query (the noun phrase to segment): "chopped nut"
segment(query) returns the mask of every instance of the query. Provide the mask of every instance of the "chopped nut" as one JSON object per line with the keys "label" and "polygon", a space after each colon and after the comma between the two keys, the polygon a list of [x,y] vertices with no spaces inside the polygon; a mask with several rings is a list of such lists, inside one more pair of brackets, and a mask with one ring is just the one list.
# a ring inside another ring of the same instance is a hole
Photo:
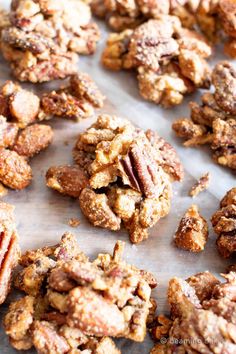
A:
{"label": "chopped nut", "polygon": [[155,340],[159,340],[166,336],[168,336],[169,332],[170,329],[172,325],[172,321],[169,319],[164,315],[159,315],[156,320],[157,324],[152,330],[152,335]]}
{"label": "chopped nut", "polygon": [[211,174],[207,173],[201,177],[191,188],[189,192],[189,194],[191,197],[195,197],[200,193],[206,189],[207,189],[209,185],[210,175]]}
{"label": "chopped nut", "polygon": [[22,189],[26,187],[30,184],[32,177],[32,172],[30,167],[24,158],[16,153],[15,151],[12,151],[1,148],[0,151],[0,181],[5,185],[10,188],[15,189]]}
{"label": "chopped nut", "polygon": [[56,328],[51,323],[44,321],[34,321],[32,332],[32,340],[33,344],[38,352],[41,353],[60,353],[64,354],[68,352],[70,348],[65,339],[56,332]]}
{"label": "chopped nut", "polygon": [[29,349],[33,346],[32,341],[29,340],[29,331],[30,327],[33,322],[34,303],[35,299],[31,296],[26,296],[10,304],[9,310],[4,319],[4,328],[7,335],[15,342],[11,342],[13,346],[17,349],[18,342],[25,343],[25,347],[22,347],[22,349]]}
{"label": "chopped nut", "polygon": [[199,252],[203,251],[208,237],[208,228],[206,220],[199,214],[198,208],[196,205],[192,205],[187,211],[184,216],[181,220],[178,229],[175,234],[174,241],[177,247],[193,252]]}
{"label": "chopped nut", "polygon": [[80,167],[76,166],[64,165],[66,166],[61,166],[53,167],[49,168],[46,174],[46,182],[48,187],[53,189],[61,193],[75,198],[79,197],[82,190],[84,188],[88,185],[88,180],[83,171]]}
{"label": "chopped nut", "polygon": [[236,213],[236,191],[233,187],[225,196],[222,200],[220,204],[220,209],[213,214],[211,219],[212,225],[216,234],[218,235],[217,242],[217,246],[220,253],[224,258],[227,258],[234,254],[236,250],[236,236],[235,238],[236,223],[235,219]]}
{"label": "chopped nut", "polygon": [[76,218],[71,218],[68,223],[68,225],[75,228],[79,226],[80,224],[80,220]]}
{"label": "chopped nut", "polygon": [[76,97],[79,98],[84,99],[89,102],[95,107],[99,108],[103,107],[103,102],[105,98],[99,90],[97,86],[87,73],[77,73],[76,75],[72,75],[70,79],[70,84],[71,90]]}
{"label": "chopped nut", "polygon": [[205,300],[209,300],[213,295],[213,291],[216,285],[220,283],[218,279],[211,273],[209,271],[205,271],[205,272],[194,274],[196,275],[191,276],[186,280],[191,287],[195,290],[197,296],[201,302]]}
{"label": "chopped nut", "polygon": [[97,194],[89,188],[86,188],[82,190],[79,198],[81,210],[91,223],[97,226],[108,228],[112,230],[119,230],[121,221],[120,218],[115,215],[112,210],[109,206],[108,200],[105,194]]}
{"label": "chopped nut", "polygon": [[71,76],[70,80],[67,86],[61,88],[61,89],[44,94],[41,101],[42,107],[46,114],[71,119],[79,120],[87,117],[93,114],[94,108],[101,108],[103,104],[105,98],[100,91],[89,75],[81,72]]}

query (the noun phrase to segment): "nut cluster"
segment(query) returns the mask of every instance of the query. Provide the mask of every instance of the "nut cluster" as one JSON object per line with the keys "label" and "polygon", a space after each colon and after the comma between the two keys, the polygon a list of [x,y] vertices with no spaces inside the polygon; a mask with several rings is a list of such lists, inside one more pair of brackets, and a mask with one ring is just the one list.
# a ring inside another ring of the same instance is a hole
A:
{"label": "nut cluster", "polygon": [[56,79],[63,79],[77,71],[77,54],[91,54],[95,51],[97,42],[100,36],[98,28],[95,23],[90,22],[91,18],[90,8],[85,2],[78,0],[59,1],[45,0],[17,0],[12,2],[9,17],[9,22],[5,21],[6,26],[1,31],[1,49],[4,57],[10,63],[12,71],[16,78],[21,81],[29,81],[34,83],[48,81]]}
{"label": "nut cluster", "polygon": [[34,346],[38,353],[54,353],[67,354],[78,353],[95,354],[104,353],[119,354],[120,352],[109,337],[124,337],[139,342],[143,341],[146,333],[146,322],[151,304],[150,300],[151,288],[156,286],[153,276],[149,273],[140,270],[122,261],[122,256],[124,245],[121,241],[116,242],[113,255],[105,254],[100,254],[95,261],[91,262],[80,249],[74,236],[66,232],[58,245],[26,252],[21,258],[20,263],[23,268],[16,278],[15,286],[27,295],[10,304],[9,309],[4,319],[4,328],[14,348],[19,350],[28,349]]}
{"label": "nut cluster", "polygon": [[119,230],[122,222],[129,232],[131,242],[136,243],[140,242],[148,237],[148,229],[156,224],[158,220],[168,214],[170,208],[171,192],[171,181],[181,180],[183,176],[183,168],[173,147],[151,130],[145,132],[135,127],[127,120],[107,115],[101,115],[93,125],[83,133],[80,134],[73,152],[77,166],[63,166],[51,167],[47,173],[46,178],[48,186],[64,194],[74,197],[79,197],[80,208],[84,214],[93,225],[113,230]]}
{"label": "nut cluster", "polygon": [[105,67],[112,70],[129,69],[136,69],[140,93],[145,99],[161,105],[167,107],[179,104],[182,102],[184,95],[192,92],[197,88],[209,88],[210,82],[210,69],[205,59],[211,55],[211,48],[203,36],[196,32],[182,27],[180,21],[177,16],[162,15],[157,19],[148,21],[140,25],[135,30],[129,29],[125,30],[120,33],[111,33],[107,41],[107,45],[102,55],[102,62]]}
{"label": "nut cluster", "polygon": [[93,115],[94,111],[94,108],[101,108],[103,104],[105,98],[100,91],[95,83],[88,74],[79,72],[70,77],[68,84],[62,87],[58,90],[43,94],[41,101],[41,105],[43,110],[46,115],[51,116],[61,117],[78,121],[82,119]]}
{"label": "nut cluster", "polygon": [[213,151],[213,158],[218,164],[229,167],[234,170],[236,169],[236,106],[235,101],[236,79],[236,71],[232,64],[224,61],[217,64],[214,68],[212,75],[212,82],[215,89],[215,93],[207,92],[201,96],[202,105],[194,102],[190,102],[191,114],[191,118],[179,118],[174,122],[172,127],[178,137],[185,139],[184,146],[193,146],[197,145],[210,144],[211,148]]}
{"label": "nut cluster", "polygon": [[[155,340],[166,338],[163,342],[155,345],[150,354],[199,353],[234,353],[236,350],[236,323],[235,318],[236,304],[235,300],[236,278],[236,273],[234,272],[224,275],[226,282],[221,282],[212,274],[206,271],[190,277],[186,280],[179,278],[172,278],[169,283],[168,294],[168,299],[171,309],[171,314],[172,323],[165,320],[155,326],[152,332]],[[159,336],[163,330],[163,336]],[[168,332],[164,331],[163,325]]]}
{"label": "nut cluster", "polygon": [[118,0],[92,0],[91,7],[94,14],[99,17],[104,19],[113,30],[120,32],[129,29],[133,29],[150,19],[158,19],[162,16],[170,15],[178,17],[183,27],[191,29],[197,29],[205,35],[212,43],[224,41],[224,52],[232,58],[236,58],[236,23],[235,18],[236,6],[234,0],[183,0],[179,1],[173,0],[134,0],[130,1]]}

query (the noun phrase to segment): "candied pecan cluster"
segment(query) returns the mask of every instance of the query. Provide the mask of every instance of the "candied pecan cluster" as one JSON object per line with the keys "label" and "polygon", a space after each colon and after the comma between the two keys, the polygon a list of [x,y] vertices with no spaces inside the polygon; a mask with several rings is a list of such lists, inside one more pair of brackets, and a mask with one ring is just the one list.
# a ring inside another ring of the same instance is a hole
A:
{"label": "candied pecan cluster", "polygon": [[177,16],[185,27],[192,28],[196,23],[196,13],[200,0],[183,0],[179,1],[173,0],[133,0],[129,1],[119,0],[92,0],[91,6],[93,14],[101,18],[105,19],[109,26],[116,31],[121,31],[128,28],[134,28],[149,19],[154,19],[159,18],[160,15],[173,15]]}
{"label": "candied pecan cluster", "polygon": [[91,7],[94,14],[99,17],[105,19],[109,26],[115,31],[120,32],[129,29],[133,29],[150,19],[158,19],[162,16],[170,15],[178,17],[183,27],[191,29],[196,29],[203,33],[212,43],[224,41],[224,50],[226,54],[234,58],[236,57],[236,23],[235,19],[236,5],[234,0],[183,0],[179,1],[173,0],[133,0],[129,1],[119,0],[92,0]]}
{"label": "candied pecan cluster", "polygon": [[192,205],[186,212],[181,220],[178,228],[175,234],[174,239],[175,245],[180,248],[193,252],[199,252],[203,251],[208,238],[208,226],[206,221],[200,214],[197,205]]}
{"label": "candied pecan cluster", "polygon": [[90,22],[91,18],[90,8],[85,2],[78,0],[62,0],[58,1],[46,0],[13,0],[11,4],[11,9],[9,15],[10,24],[6,23],[6,27],[2,29],[1,40],[1,49],[4,57],[10,63],[12,71],[16,78],[21,81],[40,82],[48,81],[56,79],[62,79],[76,72],[77,54],[91,54],[95,51],[97,42],[100,36],[97,24]]}
{"label": "candied pecan cluster", "polygon": [[107,115],[101,115],[93,125],[83,133],[80,134],[73,152],[76,165],[51,167],[48,171],[46,177],[48,186],[62,193],[79,199],[81,209],[84,214],[93,225],[113,230],[119,230],[122,222],[129,233],[131,242],[136,243],[140,242],[148,237],[148,228],[156,224],[159,219],[167,215],[170,208],[171,194],[171,181],[181,180],[183,176],[183,168],[172,146],[152,131],[145,132],[134,126],[127,120]]}
{"label": "candied pecan cluster", "polygon": [[4,302],[7,296],[10,289],[12,272],[17,265],[20,252],[18,244],[18,238],[15,223],[13,212],[15,208],[11,205],[0,201],[0,305]]}
{"label": "candied pecan cluster", "polygon": [[123,337],[139,342],[143,341],[146,333],[146,323],[151,305],[150,300],[151,288],[157,286],[152,274],[138,269],[126,263],[122,259],[124,243],[119,240],[116,244],[112,255],[106,254],[100,254],[92,263],[80,249],[74,236],[66,232],[58,245],[26,252],[21,258],[20,263],[23,268],[16,277],[15,286],[27,295],[10,304],[9,309],[4,318],[4,328],[14,349],[23,350],[29,349],[34,346],[38,353],[98,354],[103,353],[116,354],[120,353],[110,337]]}
{"label": "candied pecan cluster", "polygon": [[58,90],[43,94],[41,101],[41,105],[43,110],[46,115],[51,116],[63,117],[68,119],[79,120],[91,116],[94,112],[94,108],[101,108],[103,104],[105,98],[100,91],[95,83],[88,74],[82,72],[78,72],[70,77],[68,84]]}
{"label": "candied pecan cluster", "polygon": [[105,67],[112,70],[129,69],[136,69],[140,94],[147,100],[166,107],[176,105],[181,103],[185,94],[191,93],[197,88],[209,88],[211,71],[206,60],[211,54],[211,48],[203,36],[191,30],[183,28],[179,20],[176,16],[163,15],[157,19],[148,21],[134,29],[127,29],[120,33],[112,33],[108,38],[106,47],[102,55],[102,62]]}
{"label": "candied pecan cluster", "polygon": [[217,64],[214,68],[212,75],[212,82],[215,89],[214,93],[207,92],[201,96],[202,105],[192,102],[190,103],[191,113],[190,119],[186,118],[182,118],[178,119],[173,123],[172,127],[178,137],[185,139],[184,146],[192,146],[206,144],[210,144],[210,146],[213,151],[213,158],[218,164],[229,167],[234,170],[236,169],[236,105],[235,101],[236,81],[236,69],[228,62],[224,61]]}
{"label": "candied pecan cluster", "polygon": [[217,246],[220,253],[225,259],[236,253],[236,188],[232,188],[232,189],[228,191],[220,203],[220,209],[214,213],[211,219],[212,225],[216,234],[218,235],[217,242]]}
{"label": "candied pecan cluster", "polygon": [[22,189],[28,186],[32,178],[32,170],[27,160],[47,148],[52,141],[53,137],[53,131],[50,126],[36,123],[44,116],[40,110],[40,100],[36,94],[21,88],[18,84],[8,80],[0,89],[0,130],[1,134],[0,141],[0,182],[7,187],[14,189]]}
{"label": "candied pecan cluster", "polygon": [[203,272],[190,277],[186,281],[176,277],[171,279],[169,283],[168,294],[168,299],[171,309],[171,318],[173,322],[164,322],[167,330],[161,335],[160,327],[164,327],[162,323],[156,325],[157,327],[153,329],[152,333],[155,340],[160,340],[160,343],[156,344],[150,353],[153,354],[164,354],[179,353],[183,354],[192,353],[236,353],[236,321],[235,317],[236,309],[236,299],[235,295],[236,287],[236,273],[232,272],[223,276],[227,282],[221,282],[212,274],[208,272]]}

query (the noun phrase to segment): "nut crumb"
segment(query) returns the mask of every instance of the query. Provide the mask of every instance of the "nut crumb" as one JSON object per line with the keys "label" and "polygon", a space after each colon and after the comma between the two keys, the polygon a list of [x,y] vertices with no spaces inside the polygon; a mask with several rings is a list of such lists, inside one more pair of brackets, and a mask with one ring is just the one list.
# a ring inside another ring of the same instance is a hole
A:
{"label": "nut crumb", "polygon": [[71,218],[70,220],[69,218],[68,225],[74,228],[78,227],[80,224],[80,220],[76,218]]}
{"label": "nut crumb", "polygon": [[208,188],[210,179],[210,175],[209,172],[205,174],[190,188],[189,194],[191,197],[195,197],[200,193]]}

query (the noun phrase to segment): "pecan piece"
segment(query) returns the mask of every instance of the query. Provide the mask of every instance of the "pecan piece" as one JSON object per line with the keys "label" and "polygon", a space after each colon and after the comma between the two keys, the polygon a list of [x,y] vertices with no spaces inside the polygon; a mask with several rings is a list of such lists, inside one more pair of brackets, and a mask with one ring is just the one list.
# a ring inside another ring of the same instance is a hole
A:
{"label": "pecan piece", "polygon": [[182,248],[189,251],[195,252],[199,252],[203,251],[208,237],[208,228],[206,220],[202,217],[199,213],[198,207],[196,205],[192,205],[186,212],[184,216],[181,220],[178,229],[175,234],[174,241],[177,247]]}
{"label": "pecan piece", "polygon": [[108,200],[105,194],[98,194],[88,188],[84,188],[81,193],[79,197],[79,201],[81,209],[84,214],[93,225],[102,227],[107,228],[113,230],[119,230],[121,221],[119,217],[114,214],[109,205]]}
{"label": "pecan piece", "polygon": [[197,296],[201,303],[206,300],[208,300],[213,296],[213,292],[215,288],[215,286],[219,284],[220,282],[213,274],[208,271],[198,273],[192,276],[191,276],[186,280],[191,287],[195,290]]}
{"label": "pecan piece", "polygon": [[52,141],[53,137],[53,131],[51,127],[46,125],[39,124],[35,124],[25,128],[18,136],[16,141],[12,149],[18,153],[18,154],[27,158],[30,158],[39,153],[43,150],[47,148]]}
{"label": "pecan piece", "polygon": [[103,107],[103,102],[105,98],[100,91],[95,83],[88,74],[81,72],[71,76],[70,81],[70,86],[72,91],[76,97],[87,100],[89,102],[95,107],[99,108]]}
{"label": "pecan piece", "polygon": [[130,186],[139,191],[147,198],[158,197],[160,194],[160,188],[161,190],[159,174],[161,174],[161,171],[159,171],[158,166],[155,162],[155,158],[153,149],[150,146],[143,138],[138,139],[131,145],[127,155],[120,161],[127,175],[129,180]]}
{"label": "pecan piece", "polygon": [[50,323],[46,321],[35,321],[33,325],[32,332],[32,340],[35,347],[38,352],[44,354],[54,353],[57,354],[67,354],[70,348],[65,338],[64,338],[58,334],[57,334],[55,326],[54,326]]}
{"label": "pecan piece", "polygon": [[9,99],[9,109],[11,114],[13,118],[18,124],[20,128],[23,128],[29,124],[35,121],[37,117],[39,112],[40,102],[39,98],[34,93],[22,89],[12,94]]}
{"label": "pecan piece", "polygon": [[26,187],[30,184],[32,177],[32,172],[30,167],[24,158],[16,153],[15,151],[12,151],[1,148],[0,151],[0,181],[5,185],[10,188],[15,189],[22,189]]}
{"label": "pecan piece", "polygon": [[78,166],[74,165],[74,166],[67,165],[61,166],[52,167],[47,171],[46,176],[46,182],[48,187],[54,189],[59,192],[66,195],[76,198],[80,195],[81,191],[88,185],[88,180],[85,174],[82,169]]}
{"label": "pecan piece", "polygon": [[195,197],[200,193],[208,188],[209,185],[210,175],[211,174],[207,173],[201,177],[200,178],[191,188],[189,192],[189,194],[191,197]]}
{"label": "pecan piece", "polygon": [[21,349],[30,349],[33,345],[29,338],[29,331],[33,321],[34,306],[35,298],[31,296],[26,296],[16,301],[11,303],[9,309],[8,313],[4,316],[4,328],[7,334],[11,339],[11,343],[16,349],[20,341],[21,344],[25,343],[26,346]]}
{"label": "pecan piece", "polygon": [[236,79],[236,72],[233,66],[229,62],[225,61],[217,64],[214,69],[212,75],[212,81],[215,88],[215,93],[214,95],[217,103],[222,109],[228,113],[235,115],[236,113],[235,95]]}
{"label": "pecan piece", "polygon": [[236,215],[235,192],[235,188],[234,188],[227,192],[226,196],[222,199],[221,204],[221,208],[213,214],[211,219],[212,225],[216,234],[218,235],[217,242],[218,249],[221,255],[226,258],[230,257],[236,250],[236,238],[235,234],[236,230]]}
{"label": "pecan piece", "polygon": [[45,256],[41,256],[41,257],[35,259],[35,262],[22,270],[18,275],[18,276],[15,281],[15,287],[23,291],[27,294],[34,296],[35,296],[39,295],[40,291],[40,290],[49,270],[55,266],[55,262],[51,259]]}
{"label": "pecan piece", "polygon": [[76,120],[80,120],[89,116],[93,114],[93,109],[91,105],[85,101],[77,98],[69,93],[63,91],[59,92],[53,91],[43,95],[42,102],[42,106],[46,114]]}
{"label": "pecan piece", "polygon": [[158,162],[163,168],[166,173],[175,181],[180,181],[183,179],[184,175],[184,170],[176,151],[168,142],[161,137],[155,132],[151,130],[146,131],[146,135],[151,144],[155,150],[155,158]]}
{"label": "pecan piece", "polygon": [[107,301],[101,296],[88,289],[81,287],[77,287],[69,293],[68,302],[68,312],[67,321],[69,326],[73,326],[78,328],[90,335],[103,336],[109,335],[113,336],[117,336],[125,331],[125,322],[124,317],[122,313],[116,306],[112,304]]}

